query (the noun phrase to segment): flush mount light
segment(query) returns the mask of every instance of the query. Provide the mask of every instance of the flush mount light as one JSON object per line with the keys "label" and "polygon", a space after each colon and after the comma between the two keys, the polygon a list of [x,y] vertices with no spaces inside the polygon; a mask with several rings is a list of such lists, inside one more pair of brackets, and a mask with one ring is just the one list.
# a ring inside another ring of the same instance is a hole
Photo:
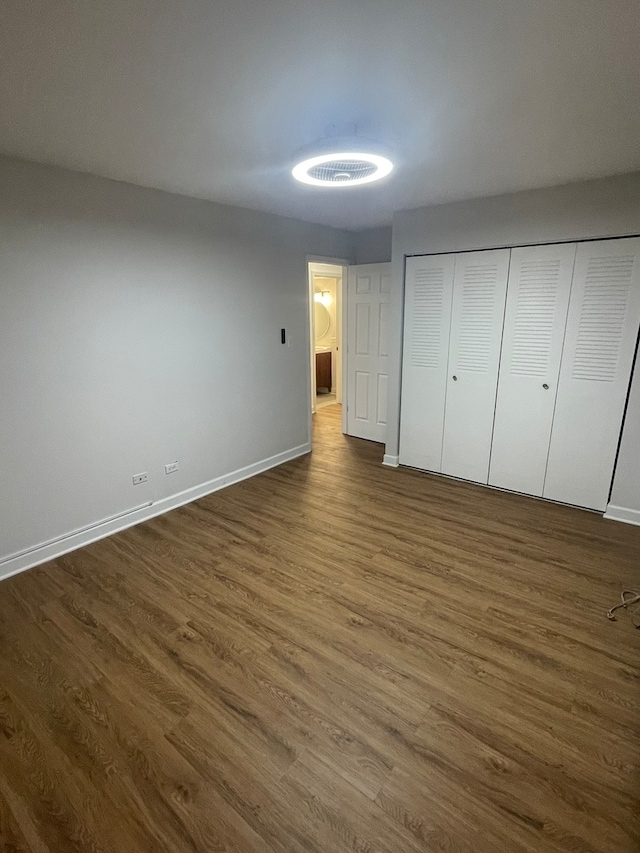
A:
{"label": "flush mount light", "polygon": [[393,170],[393,162],[381,152],[378,144],[358,138],[326,139],[313,144],[299,152],[298,161],[292,171],[293,178],[308,185],[324,187],[342,187],[360,185],[374,182],[388,175]]}

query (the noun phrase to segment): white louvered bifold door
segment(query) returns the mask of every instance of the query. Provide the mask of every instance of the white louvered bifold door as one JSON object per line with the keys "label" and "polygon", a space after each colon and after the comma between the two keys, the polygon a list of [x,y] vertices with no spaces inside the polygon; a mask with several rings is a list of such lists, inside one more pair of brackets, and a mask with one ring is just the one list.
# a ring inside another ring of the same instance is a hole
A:
{"label": "white louvered bifold door", "polygon": [[547,470],[543,497],[600,510],[606,509],[615,460],[640,319],[640,238],[579,243],[577,250]]}
{"label": "white louvered bifold door", "polygon": [[389,314],[391,267],[390,263],[349,266],[348,288],[347,339],[347,434],[382,443],[386,441],[387,421],[387,399],[389,348]]}
{"label": "white louvered bifold door", "polygon": [[511,253],[508,289],[489,478],[490,485],[540,496],[543,492],[562,351],[576,250],[576,243],[516,248]]}
{"label": "white louvered bifold door", "polygon": [[442,460],[442,473],[487,484],[497,385],[510,251],[506,250],[462,253],[455,255],[455,265]]}
{"label": "white louvered bifold door", "polygon": [[441,470],[442,445],[447,375],[447,365],[454,267],[454,255],[409,257],[406,262],[403,361],[399,457],[401,464],[438,472]]}

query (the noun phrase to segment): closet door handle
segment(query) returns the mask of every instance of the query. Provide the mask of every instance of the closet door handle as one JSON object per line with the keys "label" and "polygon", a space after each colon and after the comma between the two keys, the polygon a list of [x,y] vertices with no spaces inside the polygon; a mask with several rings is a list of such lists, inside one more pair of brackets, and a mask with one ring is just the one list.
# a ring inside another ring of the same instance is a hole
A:
{"label": "closet door handle", "polygon": [[453,381],[457,381],[457,379],[458,379],[456,375],[453,375],[452,377]]}
{"label": "closet door handle", "polygon": [[545,382],[542,386],[544,390],[549,390],[549,385],[546,383]]}

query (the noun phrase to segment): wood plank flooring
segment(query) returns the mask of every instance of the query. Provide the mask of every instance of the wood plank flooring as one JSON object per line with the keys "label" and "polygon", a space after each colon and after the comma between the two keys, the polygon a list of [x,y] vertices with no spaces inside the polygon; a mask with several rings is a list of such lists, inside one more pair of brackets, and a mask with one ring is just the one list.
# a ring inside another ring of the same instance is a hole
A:
{"label": "wood plank flooring", "polygon": [[383,469],[381,446],[341,436],[339,406],[316,414],[315,453],[0,584],[0,851],[139,853],[237,851],[244,853],[417,853],[422,850],[455,853],[626,853],[640,850],[639,635],[624,612],[615,624],[604,616],[624,587],[639,588],[640,529],[605,521],[597,515],[405,470]]}

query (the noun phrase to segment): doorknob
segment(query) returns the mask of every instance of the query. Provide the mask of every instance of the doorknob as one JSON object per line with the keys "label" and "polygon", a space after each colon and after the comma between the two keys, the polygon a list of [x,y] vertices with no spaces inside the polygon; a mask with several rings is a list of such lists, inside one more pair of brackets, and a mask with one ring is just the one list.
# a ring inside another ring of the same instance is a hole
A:
{"label": "doorknob", "polygon": [[457,381],[457,376],[455,375],[453,375],[453,381]]}
{"label": "doorknob", "polygon": [[546,383],[544,383],[542,387],[543,387],[543,389],[547,390],[549,389],[549,385]]}

